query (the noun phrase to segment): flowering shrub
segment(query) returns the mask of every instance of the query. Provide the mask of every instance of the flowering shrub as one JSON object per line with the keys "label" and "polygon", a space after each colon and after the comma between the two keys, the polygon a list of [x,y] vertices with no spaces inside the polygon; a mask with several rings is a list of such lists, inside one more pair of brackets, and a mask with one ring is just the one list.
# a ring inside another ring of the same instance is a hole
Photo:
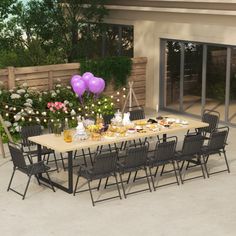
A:
{"label": "flowering shrub", "polygon": [[[84,94],[83,104],[81,104],[78,98],[72,90],[70,86],[64,86],[57,84],[53,90],[39,92],[41,91],[30,90],[27,86],[27,84],[23,84],[22,86],[9,90],[4,89],[0,83],[0,112],[4,119],[8,128],[13,136],[17,136],[22,126],[25,126],[35,124],[41,124],[42,128],[47,128],[50,119],[58,119],[62,121],[66,118],[68,118],[69,123],[72,127],[76,125],[76,116],[81,115],[87,117],[96,117],[96,113],[103,114],[114,114],[114,109],[113,101],[108,97],[102,95],[98,98],[94,98],[91,94]],[[0,132],[0,136],[4,136],[3,132]]]}
{"label": "flowering shrub", "polygon": [[49,110],[50,111],[49,114],[52,119],[52,120],[56,120],[65,119],[65,118],[68,113],[67,108],[65,103],[59,102],[48,102],[47,107]]}

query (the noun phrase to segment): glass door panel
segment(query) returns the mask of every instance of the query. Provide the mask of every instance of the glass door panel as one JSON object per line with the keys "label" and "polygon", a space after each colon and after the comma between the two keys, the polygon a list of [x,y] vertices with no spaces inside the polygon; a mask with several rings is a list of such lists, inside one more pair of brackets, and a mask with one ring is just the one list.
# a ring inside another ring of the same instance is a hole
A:
{"label": "glass door panel", "polygon": [[229,112],[228,121],[233,124],[236,124],[236,48],[232,48],[231,55],[231,70],[230,87],[230,95]]}
{"label": "glass door panel", "polygon": [[213,46],[208,46],[207,49],[208,54],[207,57],[207,65],[206,86],[206,100],[205,109],[215,110],[219,112],[220,114],[220,120],[224,120],[225,112],[225,97],[226,75],[226,66],[227,52],[227,48],[225,47]]}
{"label": "glass door panel", "polygon": [[185,51],[184,76],[183,89],[184,87],[183,96],[183,111],[189,113],[196,115],[197,115],[201,114],[201,110],[202,84],[202,64],[203,52],[203,48],[201,44],[192,43],[188,42],[190,43],[185,43]]}
{"label": "glass door panel", "polygon": [[179,110],[180,103],[179,98],[180,100],[180,58],[181,52],[180,43],[175,41],[167,41],[166,46],[166,57],[165,76],[166,95],[165,100],[166,107],[171,109],[178,110]]}

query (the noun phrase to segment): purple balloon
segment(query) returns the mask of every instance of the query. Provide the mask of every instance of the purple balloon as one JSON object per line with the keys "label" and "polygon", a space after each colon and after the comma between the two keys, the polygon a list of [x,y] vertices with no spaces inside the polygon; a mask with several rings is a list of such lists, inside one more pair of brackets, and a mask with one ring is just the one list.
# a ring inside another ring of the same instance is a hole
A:
{"label": "purple balloon", "polygon": [[73,87],[73,84],[79,81],[79,79],[80,81],[82,77],[79,75],[76,75],[72,76],[72,77],[70,82],[72,87]]}
{"label": "purple balloon", "polygon": [[93,77],[94,79],[94,75],[90,72],[86,72],[82,75],[82,79],[85,83],[88,91],[89,87],[89,82]]}
{"label": "purple balloon", "polygon": [[99,83],[100,88],[99,93],[102,93],[104,91],[105,87],[105,82],[102,78],[98,78],[100,82]]}
{"label": "purple balloon", "polygon": [[81,97],[84,93],[86,90],[86,86],[83,80],[78,80],[78,81],[73,83],[73,86],[72,86],[75,93]]}
{"label": "purple balloon", "polygon": [[99,94],[101,89],[101,82],[100,78],[94,77],[90,79],[89,82],[89,89],[92,93],[97,94]]}

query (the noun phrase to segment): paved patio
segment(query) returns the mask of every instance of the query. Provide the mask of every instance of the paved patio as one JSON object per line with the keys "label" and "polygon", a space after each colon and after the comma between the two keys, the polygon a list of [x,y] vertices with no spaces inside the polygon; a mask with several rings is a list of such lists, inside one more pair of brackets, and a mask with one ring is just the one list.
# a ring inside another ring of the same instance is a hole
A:
{"label": "paved patio", "polygon": [[[67,194],[57,189],[55,194],[49,188],[38,186],[34,178],[29,188],[26,200],[22,201],[20,196],[12,192],[6,192],[7,187],[12,170],[12,163],[7,159],[0,158],[0,210],[1,214],[0,227],[1,235],[7,236],[20,235],[24,236],[53,235],[62,236],[66,235],[71,236],[77,235],[86,236],[95,235],[99,236],[118,235],[136,236],[140,235],[157,236],[175,236],[179,235],[198,236],[204,235],[225,236],[234,236],[236,233],[235,221],[236,217],[236,205],[235,201],[236,191],[236,147],[234,140],[236,136],[236,129],[231,127],[227,150],[231,173],[224,172],[213,176],[205,180],[201,178],[186,182],[185,184],[180,186],[174,185],[164,187],[159,189],[155,192],[145,192],[129,196],[122,200],[116,199],[98,204],[93,208],[88,191],[75,196]],[[20,190],[24,188],[26,181],[25,176],[18,172],[14,181],[14,186]],[[217,156],[209,162],[209,167],[218,168],[225,168],[225,163]],[[60,178],[67,174],[62,170],[59,175],[53,174],[53,178]],[[116,193],[112,187],[108,194]],[[183,138],[183,134],[179,133],[178,136]],[[151,110],[146,112],[151,115]]]}

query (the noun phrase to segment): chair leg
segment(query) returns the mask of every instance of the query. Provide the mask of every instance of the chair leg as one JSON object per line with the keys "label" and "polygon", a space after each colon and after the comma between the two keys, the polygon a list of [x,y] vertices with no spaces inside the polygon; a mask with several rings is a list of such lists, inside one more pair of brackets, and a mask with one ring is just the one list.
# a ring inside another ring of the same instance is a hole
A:
{"label": "chair leg", "polygon": [[209,172],[208,172],[206,160],[204,156],[203,157],[203,165],[204,165],[207,177],[208,179],[209,177]]}
{"label": "chair leg", "polygon": [[122,188],[125,199],[126,197],[126,195],[124,186],[122,177],[121,173],[119,174]]}
{"label": "chair leg", "polygon": [[105,184],[104,189],[106,189],[108,183],[109,177],[107,177],[106,180]]}
{"label": "chair leg", "polygon": [[158,172],[159,166],[157,166],[154,176],[155,177],[156,177]]}
{"label": "chair leg", "polygon": [[115,172],[114,175],[115,179],[118,192],[120,199],[122,199],[122,198],[119,186],[117,176]]}
{"label": "chair leg", "polygon": [[36,178],[39,185],[41,185],[41,184],[37,175],[35,175],[35,179]]}
{"label": "chair leg", "polygon": [[228,173],[230,173],[230,170],[229,165],[227,159],[225,150],[223,150],[223,154],[224,154],[225,161],[227,168]]}
{"label": "chair leg", "polygon": [[[59,174],[59,170],[57,161],[56,157],[55,152],[53,152],[54,160],[56,165],[56,169]],[[49,153],[49,155],[50,155],[50,154]]]}
{"label": "chair leg", "polygon": [[[99,182],[97,189],[98,191],[100,188],[102,179],[100,179]],[[105,188],[105,187],[104,186],[104,188]]]}
{"label": "chair leg", "polygon": [[76,159],[77,151],[78,150],[75,150],[73,158]]}
{"label": "chair leg", "polygon": [[186,170],[188,170],[190,163],[191,162],[188,162],[186,168]]}
{"label": "chair leg", "polygon": [[88,185],[91,199],[93,207],[94,205],[95,207],[95,205],[92,193],[90,182],[90,180],[88,180]]}
{"label": "chair leg", "polygon": [[179,174],[181,182],[182,185],[184,183],[183,180],[181,172],[181,167],[180,169],[179,163],[180,162],[176,161]]}
{"label": "chair leg", "polygon": [[206,178],[205,175],[203,165],[200,157],[198,157],[198,160],[200,163],[201,168],[204,180]]}
{"label": "chair leg", "polygon": [[48,173],[48,171],[45,172],[46,174],[50,184],[53,191],[54,193],[55,191],[55,190],[50,177]]}
{"label": "chair leg", "polygon": [[164,171],[165,165],[163,165],[160,175],[161,176],[162,176]]}
{"label": "chair leg", "polygon": [[84,165],[87,167],[87,163],[84,149],[82,149],[82,153],[84,161]]}
{"label": "chair leg", "polygon": [[131,173],[130,171],[127,181],[127,185],[128,184],[130,179]]}
{"label": "chair leg", "polygon": [[184,168],[185,161],[183,161],[180,169],[182,172],[183,166]]}
{"label": "chair leg", "polygon": [[16,169],[14,167],[13,172],[8,186],[7,191],[9,191],[11,186],[12,182]]}
{"label": "chair leg", "polygon": [[28,189],[31,178],[31,175],[30,175],[25,189],[22,200],[24,200]]}
{"label": "chair leg", "polygon": [[174,170],[177,183],[179,186],[179,182],[176,169],[175,164],[175,163],[176,162],[172,161],[173,168]]}
{"label": "chair leg", "polygon": [[[136,180],[136,178],[138,171],[136,171],[134,176],[133,181],[134,183]],[[130,176],[129,175],[129,177],[130,177]],[[128,183],[128,182],[127,181],[127,183]]]}
{"label": "chair leg", "polygon": [[150,192],[152,192],[152,191],[149,179],[148,174],[146,166],[144,169],[146,174],[147,181]]}
{"label": "chair leg", "polygon": [[[154,183],[154,179],[151,171],[151,167],[149,167],[149,170],[150,174],[153,187],[154,191],[156,191],[156,188]],[[157,166],[157,168],[158,168],[158,167]]]}
{"label": "chair leg", "polygon": [[78,184],[79,180],[79,176],[80,178],[79,174],[78,174],[75,186],[73,194],[75,196]]}

